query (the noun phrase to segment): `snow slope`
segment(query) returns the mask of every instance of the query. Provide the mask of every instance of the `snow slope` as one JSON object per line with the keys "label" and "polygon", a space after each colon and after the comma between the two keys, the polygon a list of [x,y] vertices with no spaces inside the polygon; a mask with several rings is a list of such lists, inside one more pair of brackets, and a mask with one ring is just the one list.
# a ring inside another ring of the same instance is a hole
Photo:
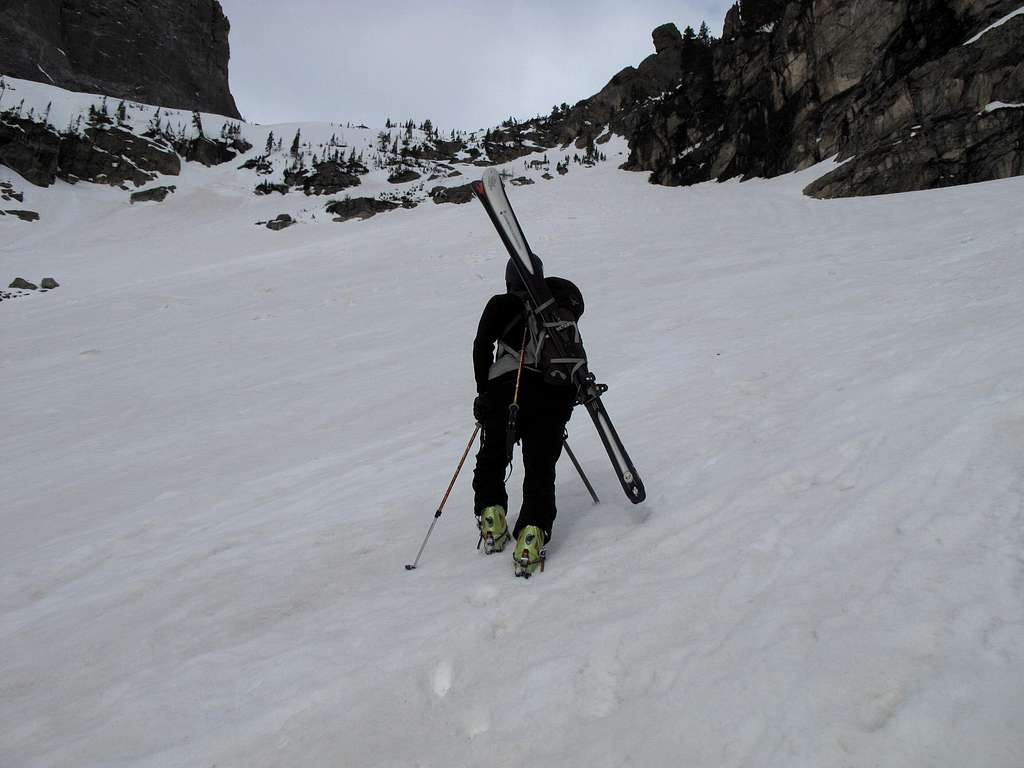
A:
{"label": "snow slope", "polygon": [[1024,179],[880,198],[814,201],[799,193],[821,168],[771,181],[664,189],[607,164],[509,192],[529,237],[551,273],[573,277],[588,297],[582,329],[595,372],[612,387],[605,401],[646,482],[648,503],[627,503],[583,412],[570,423],[571,442],[604,501],[595,507],[567,461],[559,466],[560,511],[546,573],[528,581],[513,579],[509,557],[477,554],[468,473],[461,478],[416,571],[407,572],[472,428],[470,343],[481,306],[501,285],[505,256],[479,205],[422,206],[338,225],[321,216],[276,234],[252,225],[287,198],[255,199],[229,168],[187,167],[165,204],[129,206],[123,191],[84,185],[36,189],[14,179],[40,223],[0,219],[1,274],[58,278],[61,289],[0,304],[0,488],[0,766],[974,766],[1024,766],[1024,352]]}

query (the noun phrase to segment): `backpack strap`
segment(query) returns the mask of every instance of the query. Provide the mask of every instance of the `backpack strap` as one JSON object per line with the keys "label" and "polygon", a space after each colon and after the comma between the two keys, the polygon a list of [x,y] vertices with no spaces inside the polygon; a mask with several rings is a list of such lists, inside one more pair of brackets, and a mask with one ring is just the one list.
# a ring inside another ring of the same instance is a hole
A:
{"label": "backpack strap", "polygon": [[[493,379],[519,369],[522,359],[522,366],[535,371],[538,360],[538,354],[539,346],[535,346],[532,342],[535,331],[534,325],[530,324],[531,316],[528,305],[524,300],[523,305],[523,314],[514,318],[504,329],[497,340],[495,360],[492,364],[487,378]],[[526,343],[522,350],[518,349],[507,343],[504,339],[520,321],[526,323],[525,336],[529,337],[531,343]]]}

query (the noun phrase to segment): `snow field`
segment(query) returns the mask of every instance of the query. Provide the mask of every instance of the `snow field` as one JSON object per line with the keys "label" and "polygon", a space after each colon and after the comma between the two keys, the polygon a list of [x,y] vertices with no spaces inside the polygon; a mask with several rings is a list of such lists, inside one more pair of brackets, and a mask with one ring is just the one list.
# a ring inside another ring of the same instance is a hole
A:
{"label": "snow field", "polygon": [[0,397],[4,405],[0,558],[0,764],[8,765],[695,766],[1018,766],[1024,763],[1022,523],[1024,519],[1023,182],[1017,179],[926,193],[822,202],[799,194],[821,168],[781,179],[667,190],[611,163],[508,192],[527,235],[549,271],[578,281],[588,302],[581,329],[610,412],[647,485],[648,502],[634,507],[624,497],[584,412],[573,415],[569,439],[603,501],[595,507],[566,459],[559,466],[559,515],[546,572],[528,581],[513,579],[508,555],[477,555],[468,465],[415,571],[407,572],[472,429],[471,339],[484,301],[501,287],[505,255],[480,206],[425,205],[359,222],[312,221],[275,234],[251,225],[307,198],[254,198],[230,169],[184,168],[177,192],[161,205],[128,207],[123,192],[86,186],[22,189],[41,223],[0,221],[3,273],[57,277],[60,290],[0,304]]}

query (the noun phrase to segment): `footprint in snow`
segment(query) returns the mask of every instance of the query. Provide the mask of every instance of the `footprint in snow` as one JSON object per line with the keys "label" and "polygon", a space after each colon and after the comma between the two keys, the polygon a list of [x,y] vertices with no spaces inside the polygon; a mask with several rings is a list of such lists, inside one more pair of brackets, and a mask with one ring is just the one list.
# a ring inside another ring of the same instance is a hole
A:
{"label": "footprint in snow", "polygon": [[452,684],[453,670],[450,662],[442,661],[435,667],[432,677],[432,687],[435,694],[440,698],[446,697],[451,688]]}
{"label": "footprint in snow", "polygon": [[497,587],[493,585],[484,584],[477,587],[467,598],[468,602],[472,605],[477,606],[482,606],[492,601],[499,595],[499,591]]}

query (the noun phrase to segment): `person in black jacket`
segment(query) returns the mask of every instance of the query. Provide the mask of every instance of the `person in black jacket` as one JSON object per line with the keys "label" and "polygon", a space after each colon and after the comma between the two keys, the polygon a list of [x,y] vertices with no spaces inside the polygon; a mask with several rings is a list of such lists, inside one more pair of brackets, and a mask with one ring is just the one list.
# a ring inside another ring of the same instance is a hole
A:
{"label": "person in black jacket", "polygon": [[[525,308],[526,291],[511,260],[506,270],[506,293],[492,296],[482,313],[473,346],[473,363],[478,395],[474,403],[474,415],[482,429],[481,447],[477,455],[473,485],[475,497],[474,508],[486,553],[501,552],[512,537],[517,539],[516,558],[526,545],[533,553],[551,538],[552,527],[557,513],[555,501],[555,467],[563,446],[564,432],[575,402],[575,388],[546,384],[532,357]],[[515,400],[517,377],[519,381],[516,432],[522,443],[524,474],[522,506],[513,531],[509,533],[506,521],[508,506],[505,477],[511,457],[506,432],[509,425],[509,407]],[[545,278],[550,284],[560,278]]]}

